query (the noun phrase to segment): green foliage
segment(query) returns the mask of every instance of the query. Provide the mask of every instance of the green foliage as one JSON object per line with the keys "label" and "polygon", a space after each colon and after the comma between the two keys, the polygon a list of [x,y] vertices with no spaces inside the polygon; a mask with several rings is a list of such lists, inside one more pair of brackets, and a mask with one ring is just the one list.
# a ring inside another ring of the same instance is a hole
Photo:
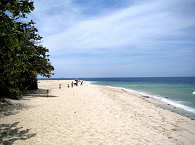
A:
{"label": "green foliage", "polygon": [[26,16],[34,10],[33,2],[29,0],[0,0],[0,47],[0,97],[9,97],[16,98],[16,96],[20,96],[25,90],[33,89],[37,89],[37,76],[38,74],[49,78],[52,74],[53,67],[50,63],[48,57],[48,49],[39,44],[42,38],[38,33],[38,31],[34,25],[35,23],[31,20],[27,22]]}

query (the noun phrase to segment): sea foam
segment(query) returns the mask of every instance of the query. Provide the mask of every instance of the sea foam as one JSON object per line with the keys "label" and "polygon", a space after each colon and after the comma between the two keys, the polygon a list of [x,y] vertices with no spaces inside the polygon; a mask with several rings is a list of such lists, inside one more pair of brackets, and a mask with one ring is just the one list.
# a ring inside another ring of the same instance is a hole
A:
{"label": "sea foam", "polygon": [[[148,93],[135,90],[127,88],[118,87],[106,86],[107,87],[113,88],[116,89],[121,89],[132,93],[141,95],[142,96],[147,96],[155,99],[160,101],[174,106],[185,110],[190,112],[195,113],[195,109],[191,107],[181,104],[180,104],[181,102],[174,101],[170,99],[168,99],[164,97],[156,95],[152,95]],[[194,94],[195,92],[195,91],[193,92]]]}

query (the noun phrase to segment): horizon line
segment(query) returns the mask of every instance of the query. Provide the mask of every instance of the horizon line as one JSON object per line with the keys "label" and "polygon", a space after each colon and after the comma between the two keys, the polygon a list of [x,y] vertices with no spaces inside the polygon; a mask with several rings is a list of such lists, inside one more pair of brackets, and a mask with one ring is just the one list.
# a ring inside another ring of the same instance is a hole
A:
{"label": "horizon line", "polygon": [[39,77],[36,79],[57,79],[61,78],[66,79],[81,78],[169,78],[184,77],[195,77],[195,76],[138,76],[134,77],[53,77],[49,78],[43,77]]}

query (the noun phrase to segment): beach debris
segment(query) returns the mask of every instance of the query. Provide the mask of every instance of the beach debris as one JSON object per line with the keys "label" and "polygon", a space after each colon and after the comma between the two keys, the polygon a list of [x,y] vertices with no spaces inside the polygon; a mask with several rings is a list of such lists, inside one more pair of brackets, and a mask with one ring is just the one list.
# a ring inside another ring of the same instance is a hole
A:
{"label": "beach debris", "polygon": [[147,98],[151,98],[149,96],[144,95],[141,97]]}

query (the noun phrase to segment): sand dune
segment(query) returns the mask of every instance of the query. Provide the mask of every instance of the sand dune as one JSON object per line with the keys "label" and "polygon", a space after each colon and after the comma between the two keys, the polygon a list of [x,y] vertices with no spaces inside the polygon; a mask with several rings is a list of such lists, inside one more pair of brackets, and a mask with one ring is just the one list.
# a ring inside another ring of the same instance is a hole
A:
{"label": "sand dune", "polygon": [[[24,97],[24,99],[20,101],[26,107],[14,114],[5,116],[0,118],[1,135],[0,139],[1,144],[12,143],[15,145],[95,145],[195,145],[195,121],[170,111],[156,107],[154,101],[149,98],[145,98],[120,89],[115,89],[101,86],[97,86],[86,83],[82,86],[71,88],[67,88],[67,84],[71,81],[44,80],[39,82],[39,88],[43,90],[35,94]],[[49,89],[49,95],[46,94],[46,89]],[[62,89],[58,88],[59,84],[62,84]],[[4,133],[5,130],[8,134]]]}

